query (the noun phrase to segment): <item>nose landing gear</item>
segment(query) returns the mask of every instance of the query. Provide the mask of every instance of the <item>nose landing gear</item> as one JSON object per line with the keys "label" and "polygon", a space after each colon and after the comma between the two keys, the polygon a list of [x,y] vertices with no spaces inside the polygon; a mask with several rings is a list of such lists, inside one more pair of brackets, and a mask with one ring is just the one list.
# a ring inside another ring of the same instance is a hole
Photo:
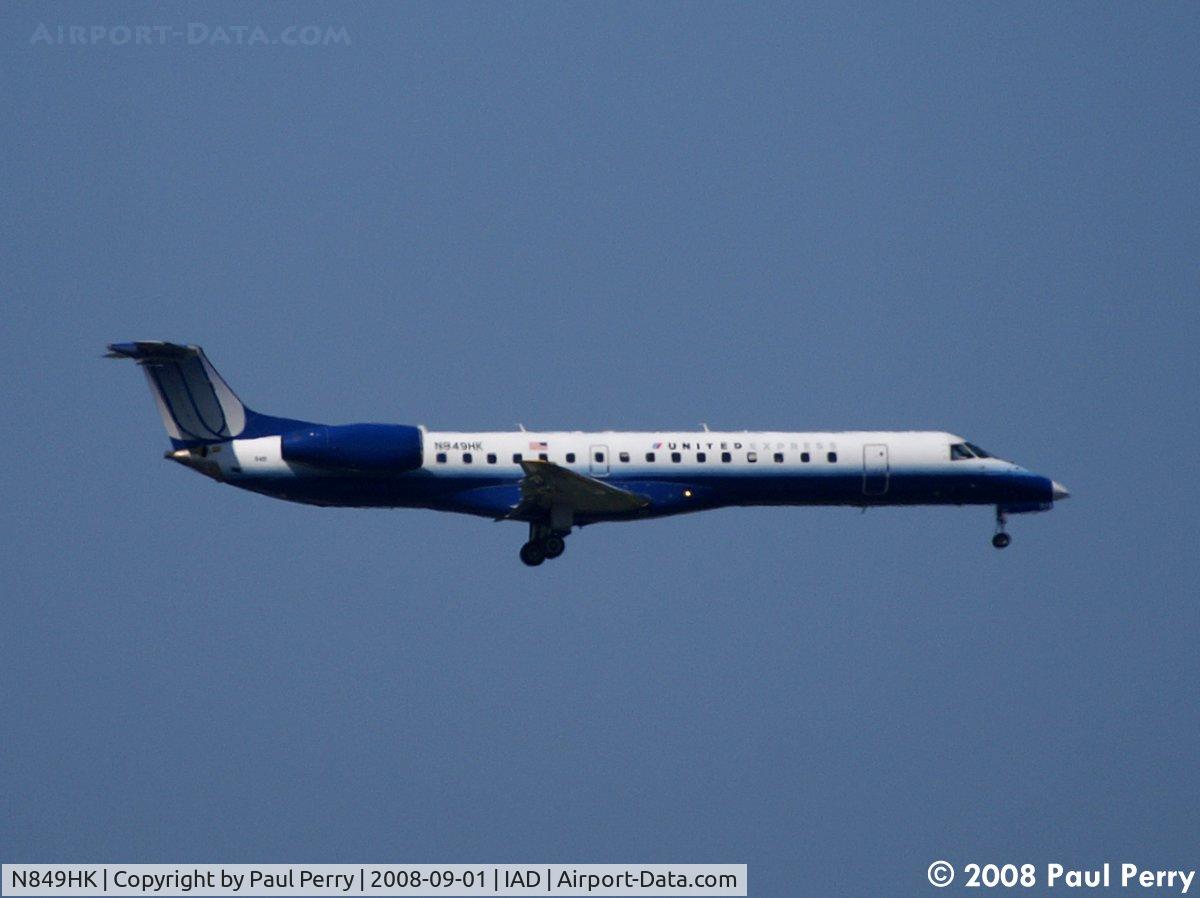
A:
{"label": "nose landing gear", "polygon": [[1007,519],[1005,513],[997,506],[996,517],[997,527],[996,532],[992,538],[992,545],[997,549],[1002,549],[1007,547],[1011,542],[1011,537],[1005,530]]}
{"label": "nose landing gear", "polygon": [[540,565],[546,560],[552,560],[562,555],[565,550],[565,541],[562,534],[554,531],[544,524],[530,523],[530,539],[521,547],[519,555],[522,562],[531,567]]}

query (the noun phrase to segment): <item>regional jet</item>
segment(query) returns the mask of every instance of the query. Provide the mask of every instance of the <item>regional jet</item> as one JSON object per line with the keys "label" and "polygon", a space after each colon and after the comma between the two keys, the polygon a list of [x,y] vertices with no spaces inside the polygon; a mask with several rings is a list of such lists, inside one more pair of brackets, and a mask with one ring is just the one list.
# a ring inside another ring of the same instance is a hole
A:
{"label": "regional jet", "polygon": [[831,506],[994,505],[997,525],[991,542],[998,550],[1008,546],[1007,515],[1048,510],[1070,495],[1061,484],[990,454],[962,437],[942,431],[852,431],[846,432],[712,431],[672,432],[578,431],[442,432],[405,424],[364,423],[331,425],[259,414],[242,404],[198,346],[146,341],[110,344],[108,357],[134,359],[144,371],[172,445],[165,457],[223,483],[280,499],[319,506],[423,508],[526,523],[529,536],[518,554],[531,567],[562,555],[572,529],[606,521],[631,521],[734,506]]}

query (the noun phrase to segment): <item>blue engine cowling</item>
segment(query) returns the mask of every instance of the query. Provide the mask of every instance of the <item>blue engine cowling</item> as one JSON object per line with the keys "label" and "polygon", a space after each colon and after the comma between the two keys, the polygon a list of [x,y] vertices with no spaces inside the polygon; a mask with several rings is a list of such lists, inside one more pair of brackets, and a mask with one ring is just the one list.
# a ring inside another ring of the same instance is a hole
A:
{"label": "blue engine cowling", "polygon": [[419,428],[403,425],[371,424],[315,425],[283,435],[281,439],[282,458],[286,461],[324,468],[380,473],[396,473],[414,470],[422,465],[422,436]]}

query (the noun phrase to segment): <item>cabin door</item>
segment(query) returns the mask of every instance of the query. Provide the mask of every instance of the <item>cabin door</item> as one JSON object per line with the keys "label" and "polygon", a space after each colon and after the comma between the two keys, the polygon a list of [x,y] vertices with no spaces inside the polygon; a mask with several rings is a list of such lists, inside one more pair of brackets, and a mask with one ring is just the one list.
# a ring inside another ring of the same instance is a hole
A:
{"label": "cabin door", "polygon": [[886,444],[868,444],[863,447],[863,494],[870,496],[879,496],[887,493],[889,478],[889,463],[888,448]]}

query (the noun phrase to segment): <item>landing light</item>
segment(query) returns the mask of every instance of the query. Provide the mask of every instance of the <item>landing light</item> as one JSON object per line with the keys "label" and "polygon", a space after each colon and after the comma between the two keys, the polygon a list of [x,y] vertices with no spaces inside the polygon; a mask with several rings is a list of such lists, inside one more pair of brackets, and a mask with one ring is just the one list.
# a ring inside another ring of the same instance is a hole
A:
{"label": "landing light", "polygon": [[691,490],[686,488],[683,492],[683,496],[686,498],[691,498],[693,494]]}

